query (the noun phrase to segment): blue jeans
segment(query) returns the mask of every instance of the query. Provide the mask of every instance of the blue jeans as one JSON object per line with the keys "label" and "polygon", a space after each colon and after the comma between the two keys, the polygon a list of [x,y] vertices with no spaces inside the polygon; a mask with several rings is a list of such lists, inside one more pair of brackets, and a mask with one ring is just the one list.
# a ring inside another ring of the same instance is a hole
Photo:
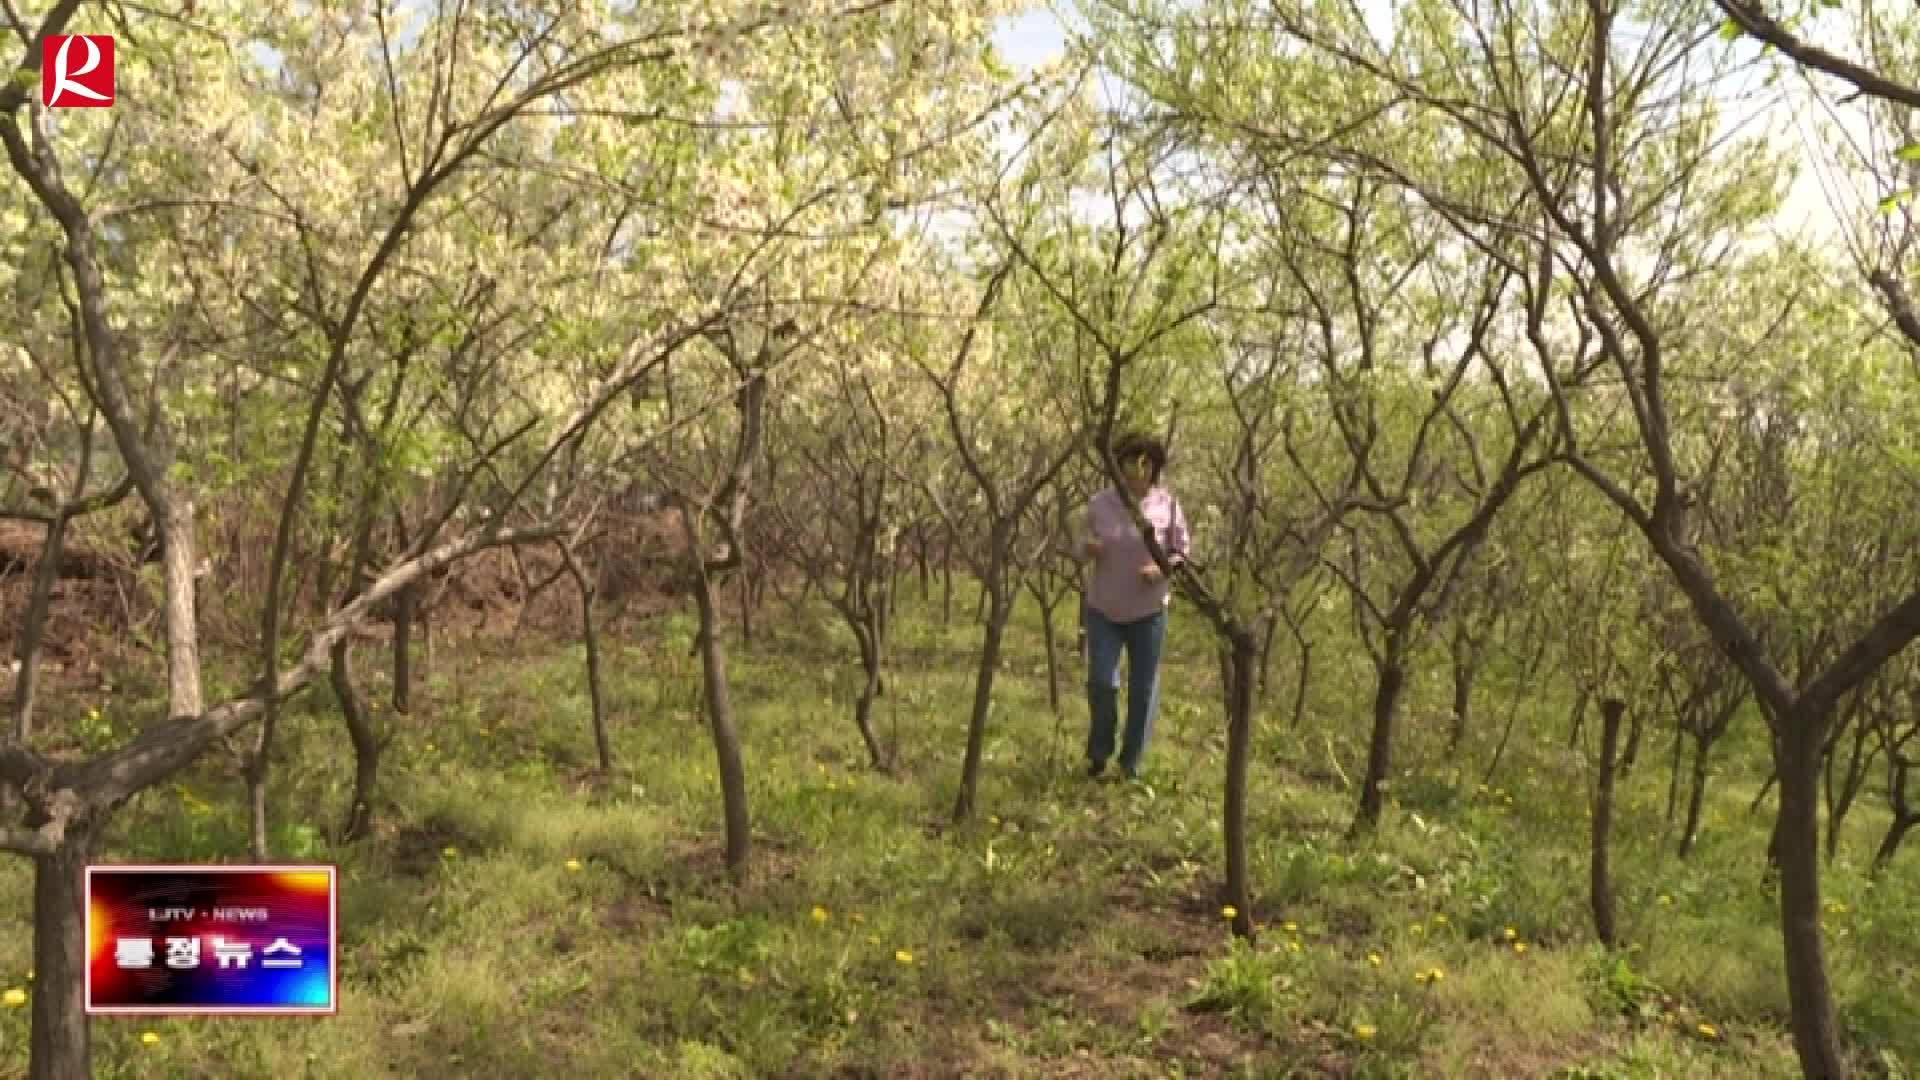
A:
{"label": "blue jeans", "polygon": [[1087,748],[1089,761],[1101,766],[1113,754],[1119,684],[1119,667],[1122,648],[1127,653],[1129,674],[1127,718],[1119,763],[1128,774],[1136,773],[1150,734],[1158,696],[1158,673],[1167,623],[1167,610],[1134,622],[1116,623],[1090,607],[1085,612],[1089,658],[1088,688],[1091,719]]}

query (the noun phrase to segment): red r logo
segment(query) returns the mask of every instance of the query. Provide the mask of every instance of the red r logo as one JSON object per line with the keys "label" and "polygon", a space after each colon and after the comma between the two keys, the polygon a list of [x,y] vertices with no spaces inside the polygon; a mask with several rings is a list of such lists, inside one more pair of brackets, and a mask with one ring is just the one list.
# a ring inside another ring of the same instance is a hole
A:
{"label": "red r logo", "polygon": [[109,35],[59,35],[47,37],[43,42],[42,65],[42,103],[49,107],[105,107],[113,104],[115,97],[115,65],[114,38]]}

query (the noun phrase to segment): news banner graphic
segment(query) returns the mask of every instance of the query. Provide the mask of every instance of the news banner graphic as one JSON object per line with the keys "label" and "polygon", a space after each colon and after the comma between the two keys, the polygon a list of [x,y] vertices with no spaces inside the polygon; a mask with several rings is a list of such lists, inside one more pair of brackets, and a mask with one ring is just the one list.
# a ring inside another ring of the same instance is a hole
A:
{"label": "news banner graphic", "polygon": [[109,35],[51,35],[44,39],[42,50],[41,77],[41,100],[45,107],[108,107],[114,103],[116,88],[114,38]]}
{"label": "news banner graphic", "polygon": [[337,1012],[337,874],[334,866],[91,866],[86,869],[87,940],[86,1011],[91,1014],[215,1014],[330,1015]]}

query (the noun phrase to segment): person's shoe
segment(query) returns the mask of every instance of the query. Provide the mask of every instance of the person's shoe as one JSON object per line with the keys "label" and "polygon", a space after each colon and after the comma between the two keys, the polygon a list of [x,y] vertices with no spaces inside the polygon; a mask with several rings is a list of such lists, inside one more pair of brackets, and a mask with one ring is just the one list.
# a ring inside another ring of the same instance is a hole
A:
{"label": "person's shoe", "polygon": [[1088,778],[1099,779],[1103,774],[1106,767],[1106,762],[1102,760],[1090,762],[1087,772]]}
{"label": "person's shoe", "polygon": [[1122,774],[1125,780],[1129,782],[1134,782],[1140,779],[1139,770],[1134,767],[1122,766]]}

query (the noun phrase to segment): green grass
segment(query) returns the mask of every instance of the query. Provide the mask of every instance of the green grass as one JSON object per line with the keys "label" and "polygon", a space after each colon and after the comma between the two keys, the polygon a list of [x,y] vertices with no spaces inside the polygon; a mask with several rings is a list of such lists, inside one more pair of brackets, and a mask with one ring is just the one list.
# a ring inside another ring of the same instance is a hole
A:
{"label": "green grass", "polygon": [[[1623,780],[1616,863],[1625,952],[1609,956],[1593,945],[1586,899],[1585,764],[1562,748],[1565,703],[1491,681],[1469,746],[1448,761],[1439,679],[1425,672],[1407,706],[1392,808],[1377,837],[1355,846],[1342,839],[1363,754],[1367,674],[1356,650],[1321,647],[1307,725],[1287,728],[1286,659],[1276,658],[1275,716],[1262,716],[1250,811],[1258,943],[1234,944],[1216,902],[1223,733],[1205,625],[1179,610],[1146,785],[1093,784],[1080,776],[1082,668],[1066,663],[1063,718],[1049,712],[1034,611],[1022,606],[998,686],[976,821],[948,829],[974,665],[969,595],[947,628],[933,609],[905,611],[877,727],[901,746],[896,775],[870,773],[849,710],[858,675],[849,637],[825,615],[767,618],[774,635],[731,654],[756,830],[752,880],[736,889],[720,873],[718,791],[684,614],[607,642],[618,774],[595,787],[581,648],[567,643],[452,646],[389,750],[379,832],[345,849],[324,839],[345,802],[349,755],[324,692],[290,714],[274,812],[281,855],[342,866],[342,1013],[320,1021],[96,1018],[96,1074],[103,1077],[364,1077],[1355,1076],[1765,1077],[1794,1075],[1774,903],[1758,882],[1768,816],[1748,816],[1757,727],[1726,747],[1698,851],[1679,861],[1664,815],[1667,741],[1651,732],[1638,769]],[[1883,1073],[1920,1060],[1912,989],[1920,936],[1920,856],[1905,852],[1886,881],[1869,888],[1862,867],[1882,821],[1863,806],[1828,877],[1830,965],[1852,1047]],[[217,750],[176,784],[145,794],[121,812],[106,860],[242,860],[244,796],[231,758]],[[29,986],[31,867],[0,863],[0,988]],[[121,736],[151,710],[132,689],[107,702],[53,701],[47,720],[99,741]],[[0,1008],[0,1077],[23,1076],[28,1010]],[[1507,709],[1525,710],[1500,772],[1479,788]]]}

